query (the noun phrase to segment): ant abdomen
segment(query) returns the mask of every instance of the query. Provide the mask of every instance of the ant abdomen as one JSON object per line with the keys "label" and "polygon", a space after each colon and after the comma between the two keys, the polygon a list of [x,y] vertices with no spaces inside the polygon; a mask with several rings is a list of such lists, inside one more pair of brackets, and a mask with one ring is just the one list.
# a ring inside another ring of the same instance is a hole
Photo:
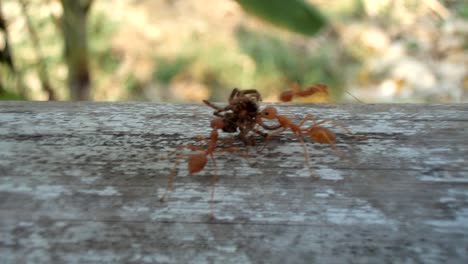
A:
{"label": "ant abdomen", "polygon": [[207,163],[207,155],[203,152],[198,152],[200,153],[190,154],[189,156],[188,169],[190,174],[196,173],[202,171],[205,166]]}
{"label": "ant abdomen", "polygon": [[293,91],[285,91],[281,93],[279,99],[283,102],[287,102],[291,101],[294,95]]}
{"label": "ant abdomen", "polygon": [[308,133],[312,140],[318,143],[327,144],[332,144],[336,142],[336,134],[329,129],[325,127],[322,127],[318,126],[316,127],[312,127],[308,132]]}

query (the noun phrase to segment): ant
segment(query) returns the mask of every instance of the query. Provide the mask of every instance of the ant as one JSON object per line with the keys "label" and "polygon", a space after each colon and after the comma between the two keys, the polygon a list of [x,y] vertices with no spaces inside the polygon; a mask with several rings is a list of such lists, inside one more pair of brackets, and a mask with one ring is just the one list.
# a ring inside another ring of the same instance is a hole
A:
{"label": "ant", "polygon": [[[331,122],[335,125],[340,127],[350,134],[355,135],[352,131],[332,119],[326,119],[319,121],[311,114],[307,114],[299,124],[295,124],[292,120],[285,116],[278,114],[277,109],[271,106],[268,106],[260,112],[260,117],[271,120],[276,119],[282,128],[268,135],[265,145],[262,149],[265,148],[270,137],[281,134],[282,133],[289,128],[293,133],[301,144],[304,151],[304,156],[307,167],[310,169],[310,165],[307,150],[304,143],[303,134],[307,134],[312,140],[318,143],[331,145],[334,151],[341,157],[350,162],[336,147],[336,134],[328,128],[321,126],[324,123]],[[306,128],[301,128],[308,119],[313,119],[313,124]]]}
{"label": "ant", "polygon": [[[289,102],[295,97],[305,97],[313,95],[314,93],[321,92],[327,95],[328,96],[329,95],[328,90],[328,86],[324,84],[317,84],[309,87],[304,90],[301,90],[299,85],[296,81],[292,85],[292,89],[287,91],[282,92],[279,97],[279,100],[283,102]],[[346,93],[360,103],[364,103],[360,100],[355,96],[349,92],[345,91]]]}
{"label": "ant", "polygon": [[292,100],[294,96],[295,97],[305,97],[313,95],[314,93],[321,92],[327,95],[329,94],[328,92],[328,88],[326,85],[322,84],[317,84],[309,87],[304,90],[301,90],[299,84],[295,81],[292,85],[292,89],[287,91],[282,92],[279,97],[280,101],[284,102],[288,102]]}
{"label": "ant", "polygon": [[[172,189],[172,185],[177,173],[176,172],[176,168],[179,162],[180,158],[188,156],[188,167],[189,175],[199,172],[204,169],[208,161],[208,157],[212,160],[215,170],[214,174],[211,181],[212,187],[210,205],[210,218],[213,219],[214,218],[213,209],[213,204],[212,204],[214,197],[215,184],[217,180],[217,165],[215,160],[213,154],[216,150],[216,147],[218,143],[218,130],[221,130],[225,128],[224,120],[220,117],[216,117],[212,120],[210,125],[212,129],[206,149],[200,147],[189,145],[185,145],[178,148],[172,153],[174,153],[180,149],[184,148],[188,148],[192,150],[198,152],[191,154],[181,154],[177,157],[173,168],[170,175],[166,189],[164,193],[160,199],[160,202],[164,202],[166,197],[169,193],[170,189]],[[236,148],[228,148],[221,151],[236,151]]]}
{"label": "ant", "polygon": [[272,106],[266,106],[259,114],[260,118],[271,120],[276,119],[278,122],[281,129],[273,132],[267,136],[266,141],[265,139],[265,144],[261,150],[265,148],[268,143],[269,138],[278,135],[282,133],[289,128],[293,133],[296,137],[296,138],[301,144],[304,151],[304,156],[306,165],[310,171],[310,165],[306,147],[305,146],[304,140],[302,136],[302,131],[301,126],[305,123],[308,118],[308,115],[301,121],[299,125],[295,124],[287,117],[279,114],[276,108]]}

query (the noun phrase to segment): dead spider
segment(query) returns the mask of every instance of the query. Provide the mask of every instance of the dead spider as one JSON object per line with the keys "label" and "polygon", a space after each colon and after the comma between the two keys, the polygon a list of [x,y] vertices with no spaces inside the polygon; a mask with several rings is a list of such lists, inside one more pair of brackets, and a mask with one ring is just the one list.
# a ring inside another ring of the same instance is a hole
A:
{"label": "dead spider", "polygon": [[239,131],[238,137],[247,144],[251,145],[254,141],[248,141],[247,136],[251,131],[264,137],[267,137],[267,134],[257,129],[257,125],[258,125],[267,130],[275,130],[281,127],[280,125],[270,126],[264,124],[259,116],[259,104],[262,100],[259,92],[255,89],[239,90],[238,88],[234,88],[228,100],[228,105],[224,107],[220,107],[206,100],[203,100],[204,103],[214,109],[215,109],[214,115],[222,118],[224,125],[223,131],[227,133],[235,133]]}

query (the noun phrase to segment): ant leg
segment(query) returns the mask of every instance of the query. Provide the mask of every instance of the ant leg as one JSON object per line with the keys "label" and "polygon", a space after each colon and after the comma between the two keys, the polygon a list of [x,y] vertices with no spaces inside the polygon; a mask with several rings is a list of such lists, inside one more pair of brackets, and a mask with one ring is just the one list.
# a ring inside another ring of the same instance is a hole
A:
{"label": "ant leg", "polygon": [[[185,148],[189,149],[193,151],[203,151],[206,149],[204,148],[199,146],[187,145],[183,145],[176,148],[176,149],[168,154],[167,157],[169,157],[176,153],[178,151]],[[200,141],[205,141],[205,144],[209,144],[210,143],[210,139],[201,135],[196,138]],[[232,143],[233,139],[225,139],[221,142],[223,143],[226,141],[231,140]]]}
{"label": "ant leg", "polygon": [[[264,138],[268,138],[269,134],[259,130],[258,127],[259,126],[254,126],[252,130],[253,130],[254,133],[263,137]],[[246,147],[246,154],[245,158],[248,159],[249,151],[248,144]],[[253,135],[251,137],[251,142],[253,142],[254,143],[249,146],[255,146],[255,139]],[[263,148],[262,149],[263,151]]]}
{"label": "ant leg", "polygon": [[307,114],[299,124],[298,126],[300,127],[309,119],[310,119],[314,122],[314,126],[317,122],[317,120],[314,115],[310,114]]}
{"label": "ant leg", "polygon": [[327,118],[313,124],[313,125],[306,129],[307,130],[309,130],[311,128],[316,127],[324,123],[329,122],[333,123],[336,126],[340,127],[350,135],[358,139],[359,140],[364,140],[368,138],[364,136],[355,135],[357,134],[353,132],[349,129],[335,120],[330,118]]}
{"label": "ant leg", "polygon": [[[215,189],[216,182],[218,181],[218,170],[216,161],[214,158],[214,156],[212,152],[210,155],[210,159],[212,160],[214,167],[214,173],[211,179],[211,185],[210,204],[210,220],[214,220],[215,219],[214,214],[214,208],[213,208]],[[233,151],[240,151],[240,149],[238,148],[230,147],[228,148],[219,150],[216,152]]]}
{"label": "ant leg", "polygon": [[281,124],[279,124],[272,126],[266,125],[263,121],[261,117],[257,116],[255,122],[263,128],[267,130],[276,130],[282,127]]}
{"label": "ant leg", "polygon": [[211,186],[210,205],[210,220],[214,220],[214,215],[213,204],[214,200],[215,186],[218,179],[217,172],[217,164],[213,156],[213,154],[210,154],[210,157],[213,163],[214,167],[214,173],[211,179]]}
{"label": "ant leg", "polygon": [[280,124],[272,126],[269,126],[263,123],[263,122],[259,125],[263,126],[261,127],[268,130],[276,130],[282,127],[282,125]]}
{"label": "ant leg", "polygon": [[310,126],[306,128],[301,129],[301,132],[307,132],[311,130],[311,129],[315,127],[319,127],[322,124],[328,122],[330,122],[346,131],[348,133],[352,135],[356,134],[350,130],[333,119],[329,118],[321,120],[322,121],[317,121],[317,119],[314,115],[310,114],[307,114],[303,119],[299,125],[300,128],[308,119],[311,119],[313,122],[314,123]]}
{"label": "ant leg", "polygon": [[268,135],[268,133],[265,133],[261,131],[256,128],[253,129],[254,133],[255,133],[263,137],[264,138],[266,138]]}
{"label": "ant leg", "polygon": [[314,179],[318,179],[319,177],[313,174],[312,170],[311,169],[308,154],[307,147],[306,149],[305,143],[300,132],[296,132],[298,133],[294,133],[296,137],[296,139],[300,142],[304,152],[304,156],[306,165],[309,171],[312,178]]}
{"label": "ant leg", "polygon": [[169,193],[169,192],[172,188],[173,183],[176,176],[177,175],[176,170],[177,166],[179,163],[181,158],[182,158],[185,156],[187,156],[187,154],[180,154],[176,159],[175,163],[172,169],[171,168],[171,173],[168,180],[167,186],[163,195],[161,196],[160,201],[161,203],[164,202],[166,197]]}
{"label": "ant leg", "polygon": [[246,143],[245,138],[249,131],[242,126],[238,125],[240,126],[238,126],[239,130],[238,138],[245,143]]}
{"label": "ant leg", "polygon": [[347,91],[345,91],[346,93],[352,97],[357,101],[360,103],[364,103],[364,102],[360,100],[355,96],[349,92]]}
{"label": "ant leg", "polygon": [[249,147],[251,146],[255,146],[255,139],[252,134],[248,139],[248,144],[245,145],[245,151],[243,151],[241,152],[241,156],[246,160],[248,160],[249,156]]}
{"label": "ant leg", "polygon": [[194,151],[203,151],[204,149],[202,147],[190,145],[183,145],[178,147],[174,150],[169,153],[166,157],[160,157],[159,160],[167,160],[173,155],[182,149],[186,148],[191,150]]}
{"label": "ant leg", "polygon": [[285,128],[280,129],[282,130],[275,131],[269,134],[268,135],[265,140],[265,144],[259,151],[257,148],[257,152],[261,152],[265,149],[268,144],[270,138],[274,136],[278,135],[282,133],[287,129]]}
{"label": "ant leg", "polygon": [[352,134],[356,134],[354,133],[350,130],[338,122],[333,119],[329,118],[327,118],[315,123],[313,126],[317,126],[327,122],[330,122],[346,131],[347,133]]}
{"label": "ant leg", "polygon": [[234,143],[235,139],[234,137],[231,137],[227,138],[221,139],[219,143],[217,143],[217,146],[224,145],[224,144],[231,145],[231,147]]}
{"label": "ant leg", "polygon": [[326,142],[330,142],[327,144],[331,145],[332,148],[336,155],[338,156],[347,162],[352,165],[351,159],[350,161],[336,146],[336,144],[334,141],[326,132],[322,131],[320,131],[323,136],[326,140]]}
{"label": "ant leg", "polygon": [[[259,130],[258,127],[259,126],[255,126],[253,129],[254,133],[255,133],[261,136],[266,139],[269,137],[269,133],[265,133],[265,132]],[[281,128],[281,126],[280,124],[278,128]]]}
{"label": "ant leg", "polygon": [[296,139],[300,142],[302,147],[304,151],[304,155],[305,161],[306,164],[310,171],[310,164],[309,162],[307,148],[305,147],[305,143],[300,133],[295,133]]}
{"label": "ant leg", "polygon": [[[185,145],[177,147],[174,151],[170,152],[167,156],[168,158],[174,154],[178,151],[180,151],[182,149],[187,148],[193,151],[202,151],[205,149],[203,148],[198,146],[188,145]],[[208,139],[203,139],[206,140]]]}

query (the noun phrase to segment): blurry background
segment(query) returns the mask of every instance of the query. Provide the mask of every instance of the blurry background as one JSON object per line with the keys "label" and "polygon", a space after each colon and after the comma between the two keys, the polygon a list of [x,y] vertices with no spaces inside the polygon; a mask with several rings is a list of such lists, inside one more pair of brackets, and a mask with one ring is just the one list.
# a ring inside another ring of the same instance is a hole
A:
{"label": "blurry background", "polygon": [[[53,100],[86,99],[104,101],[134,101],[199,102],[203,99],[225,102],[232,88],[256,88],[261,92],[265,101],[276,101],[280,91],[288,89],[292,81],[297,81],[304,86],[319,83],[329,84],[331,98],[314,97],[305,99],[309,101],[356,102],[347,92],[366,102],[468,102],[468,1],[442,0],[312,0],[306,2],[325,16],[327,21],[317,34],[305,35],[294,33],[294,29],[275,26],[244,11],[237,1],[229,0],[97,0],[93,1],[57,0],[0,0],[1,14],[0,51],[0,99]],[[80,94],[79,86],[89,87],[89,94]],[[74,81],[67,80],[69,69],[75,71]],[[85,73],[80,65],[89,65],[89,76]],[[84,32],[79,32],[80,24],[85,26]]]}

